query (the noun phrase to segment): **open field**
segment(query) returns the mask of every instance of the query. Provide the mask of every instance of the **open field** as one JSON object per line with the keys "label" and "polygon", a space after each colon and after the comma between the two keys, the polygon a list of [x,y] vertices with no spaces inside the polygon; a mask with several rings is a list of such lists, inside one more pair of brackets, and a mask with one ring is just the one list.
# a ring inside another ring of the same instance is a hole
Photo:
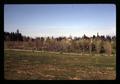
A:
{"label": "open field", "polygon": [[26,51],[8,50],[4,50],[4,75],[5,79],[12,80],[114,80],[116,77],[116,56],[114,55],[110,56],[98,55],[88,55],[72,54],[66,53],[68,54],[60,53],[40,52]]}

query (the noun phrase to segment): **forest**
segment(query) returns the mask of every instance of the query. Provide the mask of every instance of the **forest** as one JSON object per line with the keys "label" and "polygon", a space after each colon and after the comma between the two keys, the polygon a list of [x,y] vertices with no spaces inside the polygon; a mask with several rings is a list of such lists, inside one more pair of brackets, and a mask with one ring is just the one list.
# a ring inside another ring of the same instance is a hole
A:
{"label": "forest", "polygon": [[109,36],[99,35],[97,32],[97,35],[94,35],[91,37],[86,36],[85,34],[81,37],[75,37],[73,38],[72,36],[66,37],[38,37],[34,38],[27,36],[23,36],[20,32],[19,34],[19,30],[15,31],[17,32],[4,32],[4,48],[7,49],[21,49],[30,50],[47,51],[53,51],[62,53],[65,52],[69,53],[70,52],[86,54],[100,54],[104,53],[109,55],[117,53],[116,52],[116,36]]}

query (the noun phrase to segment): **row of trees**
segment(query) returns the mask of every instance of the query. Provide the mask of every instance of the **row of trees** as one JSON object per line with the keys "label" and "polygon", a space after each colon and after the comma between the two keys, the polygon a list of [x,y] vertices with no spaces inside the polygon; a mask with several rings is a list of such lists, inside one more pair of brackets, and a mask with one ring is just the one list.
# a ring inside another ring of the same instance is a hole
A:
{"label": "row of trees", "polygon": [[87,53],[91,53],[89,54],[96,53],[107,53],[109,56],[111,53],[115,53],[116,47],[116,37],[114,36],[112,37],[108,36],[104,37],[106,36],[99,36],[97,33],[97,36],[93,35],[93,37],[87,37],[85,34],[84,36],[80,38],[81,37],[76,37],[72,38],[71,36],[67,38],[68,37],[57,37],[59,38],[50,37],[44,38],[46,37],[38,37],[34,39],[29,37],[22,36],[17,29],[17,33],[11,33],[5,32],[4,36],[5,42],[4,41],[5,45],[5,48],[11,48],[26,49],[39,50],[52,51],[69,52],[84,53],[82,54]]}

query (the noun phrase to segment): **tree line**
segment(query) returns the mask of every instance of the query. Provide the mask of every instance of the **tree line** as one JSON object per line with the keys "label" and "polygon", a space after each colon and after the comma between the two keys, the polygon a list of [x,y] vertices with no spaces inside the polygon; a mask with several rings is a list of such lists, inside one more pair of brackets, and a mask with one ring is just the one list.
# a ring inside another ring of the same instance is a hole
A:
{"label": "tree line", "polygon": [[116,36],[107,36],[101,35],[100,37],[98,33],[97,36],[93,35],[92,37],[89,37],[84,34],[82,37],[76,37],[72,38],[72,36],[68,37],[56,37],[58,38],[50,37],[38,37],[34,38],[23,36],[20,32],[19,34],[19,30],[16,31],[18,32],[13,33],[15,32],[8,33],[10,32],[4,32],[4,47],[7,48],[24,49],[36,50],[47,51],[51,51],[64,52],[68,52],[83,53],[81,54],[87,53],[91,54],[95,53],[99,54],[101,53],[105,53],[109,55],[114,54],[115,54],[116,48]]}

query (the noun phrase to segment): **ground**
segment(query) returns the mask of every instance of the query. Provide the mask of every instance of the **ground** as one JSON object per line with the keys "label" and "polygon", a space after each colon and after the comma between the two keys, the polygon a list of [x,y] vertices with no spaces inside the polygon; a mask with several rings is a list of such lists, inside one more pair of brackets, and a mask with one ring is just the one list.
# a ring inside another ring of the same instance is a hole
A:
{"label": "ground", "polygon": [[116,56],[114,55],[109,56],[105,55],[86,55],[76,54],[66,53],[62,53],[56,52],[58,53],[44,52],[45,51],[41,52],[26,51],[14,50],[4,50],[4,78],[7,80],[112,80],[116,79]]}

